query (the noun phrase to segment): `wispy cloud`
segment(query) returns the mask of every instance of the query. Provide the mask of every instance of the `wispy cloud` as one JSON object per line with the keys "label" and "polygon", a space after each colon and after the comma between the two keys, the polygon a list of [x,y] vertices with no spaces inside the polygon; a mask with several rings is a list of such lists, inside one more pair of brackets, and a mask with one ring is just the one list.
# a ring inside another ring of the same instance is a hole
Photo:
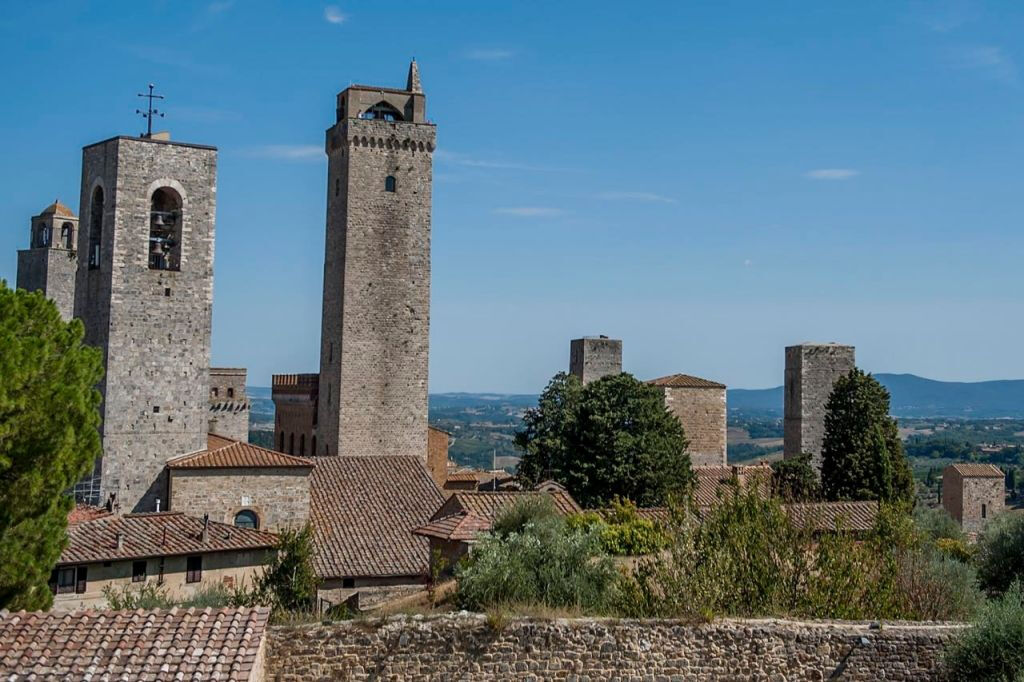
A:
{"label": "wispy cloud", "polygon": [[1018,85],[1018,71],[1014,61],[1000,46],[983,45],[981,46],[967,46],[956,49],[953,55],[955,64],[960,68],[974,71],[986,78],[1007,84]]}
{"label": "wispy cloud", "polygon": [[230,69],[225,65],[194,61],[185,51],[178,49],[172,49],[151,45],[126,45],[123,49],[138,58],[159,65],[190,72],[222,76],[230,73]]}
{"label": "wispy cloud", "polygon": [[511,59],[515,54],[513,50],[500,48],[480,48],[467,50],[463,56],[468,59],[480,61],[494,61]]}
{"label": "wispy cloud", "polygon": [[748,258],[743,261],[744,268],[745,267],[749,267],[753,265],[753,260]]}
{"label": "wispy cloud", "polygon": [[515,170],[545,172],[571,172],[571,169],[542,166],[512,161],[489,159],[481,159],[439,148],[435,152],[434,157],[438,162],[459,166],[473,168],[503,170]]}
{"label": "wispy cloud", "polygon": [[322,159],[325,150],[319,145],[292,145],[278,144],[276,145],[264,145],[244,150],[245,155],[255,158],[261,158],[292,161],[309,161]]}
{"label": "wispy cloud", "polygon": [[935,3],[929,7],[929,11],[923,18],[924,25],[930,30],[937,33],[948,33],[957,29],[963,25],[978,18],[977,8],[965,0],[951,0],[945,4]]}
{"label": "wispy cloud", "polygon": [[229,11],[235,5],[235,0],[215,0],[206,5],[194,20],[191,26],[191,31],[200,31],[208,28],[218,21],[219,17]]}
{"label": "wispy cloud", "polygon": [[206,11],[211,14],[220,14],[230,9],[234,4],[234,0],[218,0],[207,4]]}
{"label": "wispy cloud", "polygon": [[658,194],[649,192],[631,191],[611,191],[599,193],[596,197],[603,200],[618,201],[630,201],[660,203],[676,203],[676,199]]}
{"label": "wispy cloud", "polygon": [[347,21],[349,17],[341,11],[339,7],[335,5],[330,5],[324,8],[324,19],[329,23],[339,25]]}
{"label": "wispy cloud", "polygon": [[504,207],[494,209],[494,213],[524,217],[553,217],[565,214],[564,209],[549,207]]}
{"label": "wispy cloud", "polygon": [[806,172],[804,177],[817,180],[847,180],[860,175],[860,171],[854,169],[838,168],[833,168],[829,169],[816,169]]}

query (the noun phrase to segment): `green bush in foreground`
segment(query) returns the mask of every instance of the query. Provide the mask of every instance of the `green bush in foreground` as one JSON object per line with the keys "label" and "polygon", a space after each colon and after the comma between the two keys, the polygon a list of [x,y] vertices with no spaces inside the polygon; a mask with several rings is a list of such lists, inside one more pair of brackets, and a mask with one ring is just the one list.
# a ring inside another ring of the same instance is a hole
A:
{"label": "green bush in foreground", "polygon": [[1024,576],[1024,516],[1013,514],[1003,514],[988,523],[980,535],[976,549],[976,559],[979,581],[983,589],[994,595],[1004,592],[1016,580]]}
{"label": "green bush in foreground", "polygon": [[652,520],[641,518],[634,503],[616,498],[604,516],[595,512],[586,512],[569,517],[567,521],[570,529],[595,529],[600,537],[602,547],[605,552],[614,556],[640,556],[652,554],[668,547],[671,541],[666,531]]}
{"label": "green bush in foreground", "polygon": [[1024,590],[1020,582],[1014,582],[1001,597],[991,600],[983,606],[973,626],[948,648],[945,660],[948,677],[954,681],[967,680],[974,682],[1013,682],[1024,679]]}

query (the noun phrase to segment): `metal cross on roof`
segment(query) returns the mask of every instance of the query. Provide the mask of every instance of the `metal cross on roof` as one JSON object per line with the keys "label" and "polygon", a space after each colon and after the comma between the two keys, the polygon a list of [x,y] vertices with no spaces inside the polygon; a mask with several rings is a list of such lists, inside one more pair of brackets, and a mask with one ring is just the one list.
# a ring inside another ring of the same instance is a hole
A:
{"label": "metal cross on roof", "polygon": [[140,115],[147,120],[147,131],[143,137],[148,138],[152,137],[152,122],[153,116],[164,117],[164,113],[153,107],[153,100],[158,99],[163,100],[164,96],[158,94],[154,94],[154,84],[150,83],[148,86],[148,94],[140,93],[136,96],[147,98],[148,102],[147,110],[136,109],[136,113]]}

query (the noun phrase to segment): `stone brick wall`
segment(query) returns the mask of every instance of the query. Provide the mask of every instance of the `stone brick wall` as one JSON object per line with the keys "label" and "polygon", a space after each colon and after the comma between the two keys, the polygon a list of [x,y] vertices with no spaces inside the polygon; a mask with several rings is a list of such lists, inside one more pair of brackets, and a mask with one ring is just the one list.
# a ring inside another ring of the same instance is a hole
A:
{"label": "stone brick wall", "polygon": [[[79,231],[75,315],[85,322],[86,342],[103,349],[106,373],[100,388],[103,395],[102,422],[101,498],[115,492],[124,511],[152,511],[157,498],[166,498],[164,464],[168,458],[206,448],[209,407],[209,370],[216,191],[216,148],[138,138],[118,137],[83,148],[81,208],[85,218]],[[172,188],[182,199],[180,271],[149,269],[151,198],[160,187]],[[87,267],[93,196],[97,185],[104,189],[99,268]]]}
{"label": "stone brick wall", "polygon": [[443,487],[447,478],[448,468],[448,456],[450,436],[447,432],[433,427],[428,427],[428,436],[427,468],[436,485]]}
{"label": "stone brick wall", "polygon": [[853,346],[830,343],[826,344],[804,344],[787,347],[785,353],[784,455],[788,459],[803,453],[810,453],[816,466],[820,468],[821,449],[824,433],[824,420],[826,405],[835,381],[855,368],[855,351]]}
{"label": "stone brick wall", "polygon": [[[960,523],[965,533],[974,534],[980,532],[989,521],[1005,509],[1005,482],[1003,478],[983,477],[963,477],[952,467],[947,467],[943,473],[942,506],[951,516]],[[984,517],[982,507],[984,504]]]}
{"label": "stone brick wall", "polygon": [[[427,395],[429,332],[432,154],[435,148],[435,126],[429,123],[361,119],[351,110],[339,112],[339,122],[327,131],[328,191],[320,373],[318,435],[324,455],[413,455],[427,459]],[[385,191],[386,177],[395,177],[396,192]]]}
{"label": "stone brick wall", "polygon": [[210,397],[209,432],[244,442],[248,442],[249,430],[250,403],[246,394],[246,383],[247,371],[243,368],[210,368]]}
{"label": "stone brick wall", "polygon": [[381,625],[366,621],[314,626],[276,626],[268,629],[267,681],[292,682],[331,679],[360,680],[391,679],[461,679],[484,680],[535,679],[766,680],[939,680],[942,651],[950,637],[959,631],[962,625],[886,625],[879,630],[862,623],[826,622],[806,623],[768,620],[720,621],[703,626],[671,621],[565,620],[512,620],[496,631],[481,615],[452,615],[430,618],[418,616],[398,618]]}
{"label": "stone brick wall", "polygon": [[693,466],[718,466],[726,464],[727,449],[726,440],[727,419],[726,398],[726,390],[722,388],[661,387],[664,393],[666,408],[679,419],[683,426],[689,443],[689,452]]}
{"label": "stone brick wall", "polygon": [[571,340],[569,369],[570,373],[576,376],[585,384],[608,375],[620,374],[622,370],[622,341],[602,336],[597,337],[587,337]]}
{"label": "stone brick wall", "polygon": [[318,455],[329,454],[324,451],[324,446],[317,443],[317,406],[319,398],[319,375],[308,374],[292,374],[272,375],[272,397],[275,407],[275,428],[273,448],[282,452],[299,455]]}
{"label": "stone brick wall", "polygon": [[233,524],[235,515],[242,510],[253,510],[259,518],[261,529],[275,531],[288,527],[300,527],[308,520],[310,509],[309,477],[311,468],[295,468],[239,469],[171,469],[169,489],[170,508],[194,516],[209,514],[212,520]]}
{"label": "stone brick wall", "polygon": [[77,260],[75,251],[56,247],[42,247],[18,251],[17,272],[17,288],[33,291],[41,291],[55,303],[63,319],[70,320],[73,316]]}

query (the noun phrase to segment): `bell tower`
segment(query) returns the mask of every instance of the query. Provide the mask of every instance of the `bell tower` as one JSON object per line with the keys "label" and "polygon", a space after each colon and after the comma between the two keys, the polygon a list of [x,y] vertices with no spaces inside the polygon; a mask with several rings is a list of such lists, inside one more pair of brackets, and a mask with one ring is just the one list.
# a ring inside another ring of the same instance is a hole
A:
{"label": "bell tower", "polygon": [[415,60],[410,64],[405,90],[355,84],[337,95],[337,123],[327,130],[328,185],[321,350],[317,419],[318,455],[414,455],[427,458],[427,399],[429,332],[432,160],[437,128],[426,120],[426,101]]}
{"label": "bell tower", "polygon": [[78,230],[78,219],[70,209],[58,200],[30,220],[30,248],[18,251],[17,287],[29,291],[40,290],[55,303],[65,321],[70,320],[73,314],[76,271],[77,265],[74,240]]}

